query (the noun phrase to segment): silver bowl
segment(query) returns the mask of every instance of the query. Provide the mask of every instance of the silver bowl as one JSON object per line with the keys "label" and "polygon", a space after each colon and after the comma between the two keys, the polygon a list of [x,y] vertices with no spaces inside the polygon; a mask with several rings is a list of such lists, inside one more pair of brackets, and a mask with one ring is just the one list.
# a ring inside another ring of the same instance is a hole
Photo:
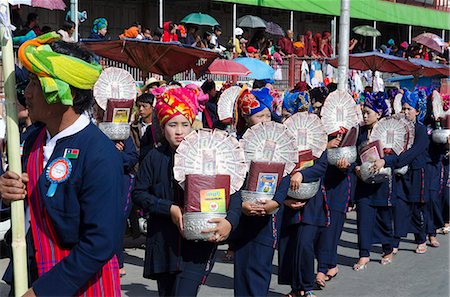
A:
{"label": "silver bowl", "polygon": [[214,223],[210,223],[209,220],[216,218],[225,218],[227,213],[209,213],[193,212],[183,214],[184,236],[187,240],[198,240],[207,241],[211,234],[212,233],[201,233],[202,230],[213,228],[218,224]]}
{"label": "silver bowl", "polygon": [[373,172],[371,169],[373,165],[373,162],[364,162],[360,167],[360,171],[361,179],[365,182],[371,184],[377,183],[381,183],[385,181],[390,177],[392,173],[391,168],[383,168],[381,169],[377,172]]}
{"label": "silver bowl", "polygon": [[[275,194],[269,194],[258,192],[249,191],[241,190],[241,196],[242,202],[248,202],[257,203],[262,201],[271,200],[273,199],[274,195]],[[279,208],[276,209],[276,210],[271,213],[269,213],[269,215],[273,214],[277,212]]]}
{"label": "silver bowl", "polygon": [[303,200],[307,200],[315,196],[318,191],[320,187],[320,179],[319,181],[308,183],[301,183],[300,188],[296,191],[292,191],[290,188],[288,191],[288,196],[294,199]]}
{"label": "silver bowl", "polygon": [[123,140],[127,139],[130,135],[130,127],[128,123],[120,123],[104,122],[100,122],[98,126],[101,131],[112,140]]}
{"label": "silver bowl", "polygon": [[394,169],[394,173],[398,175],[405,175],[407,173],[408,169],[408,165],[406,165],[400,168]]}
{"label": "silver bowl", "polygon": [[450,129],[437,129],[432,131],[432,140],[436,143],[446,144],[448,142],[448,138],[450,135]]}
{"label": "silver bowl", "polygon": [[345,157],[349,163],[352,163],[356,161],[357,155],[357,151],[356,146],[346,146],[348,147],[344,147],[332,148],[328,149],[327,152],[328,163],[336,166],[339,159]]}

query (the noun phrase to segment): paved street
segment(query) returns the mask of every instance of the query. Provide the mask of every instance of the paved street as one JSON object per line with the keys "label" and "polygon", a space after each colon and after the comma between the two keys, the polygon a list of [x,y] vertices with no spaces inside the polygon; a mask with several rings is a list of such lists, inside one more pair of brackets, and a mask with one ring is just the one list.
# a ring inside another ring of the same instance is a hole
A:
{"label": "paved street", "polygon": [[[411,237],[405,240],[401,244],[399,253],[392,264],[387,266],[381,266],[379,262],[381,255],[381,248],[375,246],[372,256],[372,260],[367,270],[359,272],[352,271],[351,267],[358,258],[355,213],[350,213],[340,242],[338,259],[340,270],[339,275],[329,283],[323,291],[317,291],[317,295],[321,297],[336,296],[356,296],[363,297],[382,296],[405,297],[434,296],[438,297],[449,296],[449,236],[440,236],[441,247],[436,249],[428,248],[428,253],[423,255],[414,254],[415,247]],[[122,288],[123,296],[157,296],[156,282],[142,278],[142,269],[144,250],[131,248],[127,250],[126,264],[127,274],[122,280]],[[199,296],[233,296],[233,265],[220,261],[227,246],[222,246],[219,251],[218,260],[205,286],[200,289]],[[289,291],[289,287],[277,285],[277,257],[273,263],[273,274],[269,296],[281,296]],[[9,288],[4,284],[0,284],[0,296],[6,296]],[[6,268],[7,259],[0,259],[0,274]]]}

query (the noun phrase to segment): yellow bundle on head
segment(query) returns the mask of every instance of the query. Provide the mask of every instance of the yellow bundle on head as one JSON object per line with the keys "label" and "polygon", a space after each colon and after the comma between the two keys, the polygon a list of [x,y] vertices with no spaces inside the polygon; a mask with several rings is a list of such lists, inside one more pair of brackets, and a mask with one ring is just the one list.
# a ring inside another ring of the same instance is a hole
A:
{"label": "yellow bundle on head", "polygon": [[55,32],[51,32],[28,41],[23,44],[19,49],[18,55],[21,62],[30,72],[35,74],[39,78],[47,103],[51,104],[60,102],[65,105],[72,106],[73,100],[70,86],[80,89],[87,90],[91,90],[101,73],[102,67],[97,63],[89,63],[74,57],[58,53],[53,51],[49,44],[56,41],[60,40],[61,36]]}

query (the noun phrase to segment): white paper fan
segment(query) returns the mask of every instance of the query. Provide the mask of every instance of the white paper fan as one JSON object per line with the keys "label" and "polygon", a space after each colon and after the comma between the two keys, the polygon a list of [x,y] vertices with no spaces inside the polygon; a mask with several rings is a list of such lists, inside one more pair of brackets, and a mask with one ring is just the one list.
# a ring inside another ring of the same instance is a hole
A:
{"label": "white paper fan", "polygon": [[292,135],[283,124],[281,124],[274,122],[267,122],[257,124],[247,130],[240,141],[241,145],[245,152],[245,157],[247,162],[254,161],[265,162],[263,161],[285,163],[285,167],[284,176],[291,173],[298,161],[298,153],[297,146]]}
{"label": "white paper fan", "polygon": [[432,103],[433,113],[436,120],[440,118],[444,118],[445,117],[445,113],[443,108],[443,104],[441,95],[435,89],[432,94]]}
{"label": "white paper fan", "polygon": [[375,124],[372,130],[372,132],[369,138],[369,142],[379,140],[383,149],[391,149],[398,155],[406,149],[408,130],[407,126],[398,118],[392,117],[388,117],[382,119]]}
{"label": "white paper fan", "polygon": [[393,107],[396,114],[401,113],[402,109],[402,105],[401,100],[402,100],[403,94],[399,93],[394,98],[394,100]]}
{"label": "white paper fan", "polygon": [[327,133],[331,134],[338,131],[342,128],[344,128],[348,130],[358,124],[358,116],[356,111],[355,102],[351,96],[348,92],[344,91],[337,90],[329,94],[325,101],[321,111],[322,122]]}
{"label": "white paper fan", "polygon": [[317,115],[306,112],[298,112],[286,120],[285,125],[290,133],[294,136],[297,146],[297,150],[300,151],[311,149],[314,157],[319,158],[327,147],[327,134],[324,128],[320,119]]}
{"label": "white paper fan", "polygon": [[395,114],[391,117],[399,119],[406,127],[408,132],[407,136],[407,140],[406,149],[410,149],[412,146],[414,142],[415,138],[415,126],[413,122],[408,119],[407,118],[405,114],[401,113],[397,114]]}
{"label": "white paper fan", "polygon": [[236,101],[240,93],[242,88],[238,86],[232,86],[224,91],[219,98],[217,105],[217,109],[219,120],[224,120],[228,118],[233,118],[234,116],[235,107]]}
{"label": "white paper fan", "polygon": [[186,136],[177,149],[174,161],[174,177],[184,189],[185,176],[189,174],[193,174],[214,175],[219,174],[230,175],[230,193],[232,194],[239,190],[244,183],[248,168],[245,158],[244,150],[240,146],[239,141],[224,131],[220,130],[201,129],[193,132]]}
{"label": "white paper fan", "polygon": [[97,81],[94,86],[93,93],[95,99],[98,105],[104,110],[106,110],[107,102],[108,99],[136,99],[136,92],[135,81],[132,76],[129,72],[123,69],[114,67],[110,67],[105,69],[104,69],[102,73]]}

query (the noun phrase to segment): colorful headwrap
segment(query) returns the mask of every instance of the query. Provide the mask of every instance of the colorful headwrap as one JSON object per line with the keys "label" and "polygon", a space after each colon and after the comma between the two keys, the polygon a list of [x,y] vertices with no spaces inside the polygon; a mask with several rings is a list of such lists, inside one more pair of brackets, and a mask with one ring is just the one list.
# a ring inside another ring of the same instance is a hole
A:
{"label": "colorful headwrap", "polygon": [[39,78],[47,103],[51,104],[60,102],[65,105],[72,106],[73,100],[70,86],[85,90],[92,89],[102,71],[101,65],[94,63],[89,63],[74,57],[54,52],[48,44],[61,39],[61,36],[55,32],[50,32],[31,40],[27,41],[19,48],[18,55],[21,62],[28,71],[35,74]]}
{"label": "colorful headwrap", "polygon": [[98,18],[94,20],[92,29],[92,33],[97,33],[101,30],[105,28],[107,28],[108,24],[107,20],[104,18]]}
{"label": "colorful headwrap", "polygon": [[250,92],[246,87],[244,87],[238,99],[238,106],[240,111],[242,115],[247,117],[255,114],[261,111],[267,107],[272,113],[272,104],[273,98],[270,94],[269,88],[263,88],[258,90],[254,90]]}
{"label": "colorful headwrap", "polygon": [[364,93],[364,107],[367,107],[371,109],[377,113],[381,114],[382,117],[389,116],[389,108],[386,103],[385,98],[386,96],[384,92],[380,92],[376,93]]}
{"label": "colorful headwrap", "polygon": [[287,110],[290,114],[293,114],[297,112],[305,111],[312,112],[312,106],[310,102],[309,93],[308,91],[303,91],[301,92],[286,92],[285,95],[283,102],[283,108]]}
{"label": "colorful headwrap", "polygon": [[416,90],[413,92],[411,92],[406,89],[404,89],[404,93],[402,99],[402,105],[406,103],[407,104],[416,109],[419,113],[417,116],[417,121],[421,123],[423,123],[423,121],[425,117],[427,107],[426,104],[427,100],[425,99],[427,98],[426,94],[424,90]]}
{"label": "colorful headwrap", "polygon": [[198,100],[202,97],[199,92],[199,91],[189,87],[181,87],[177,88],[172,88],[166,89],[163,93],[158,96],[158,99],[155,107],[156,115],[161,126],[165,125],[169,120],[178,115],[182,115],[187,118],[190,123],[193,124],[196,116],[199,111],[203,111],[204,107],[203,102]]}

